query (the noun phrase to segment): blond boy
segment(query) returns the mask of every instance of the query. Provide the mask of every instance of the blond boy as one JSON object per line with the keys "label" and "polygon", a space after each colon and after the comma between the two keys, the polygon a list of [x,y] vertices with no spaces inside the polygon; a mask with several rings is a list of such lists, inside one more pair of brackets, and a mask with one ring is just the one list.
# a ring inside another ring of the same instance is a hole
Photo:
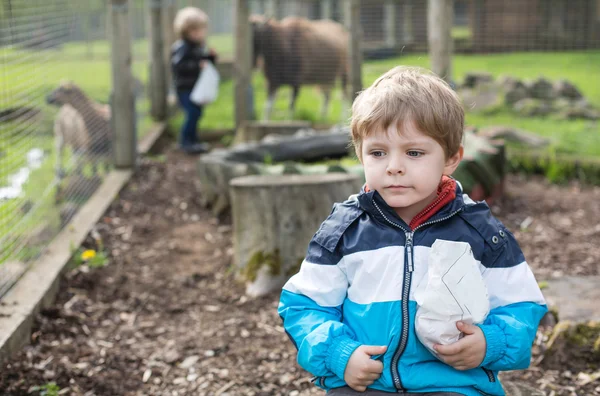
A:
{"label": "blond boy", "polygon": [[[532,343],[540,320],[548,309],[532,273],[514,237],[491,213],[486,203],[472,201],[452,176],[463,157],[464,110],[456,93],[439,77],[418,68],[397,67],[383,75],[357,97],[353,105],[351,132],[357,155],[364,167],[366,183],[361,192],[343,203],[337,204],[311,240],[302,268],[283,288],[278,310],[287,333],[298,350],[298,363],[314,375],[316,384],[334,395],[402,393],[406,395],[505,395],[497,376],[499,371],[521,369],[529,366]],[[428,251],[437,239],[468,242],[477,260],[490,297],[490,314],[484,323],[478,325],[456,324],[465,337],[451,345],[436,345],[436,356],[422,345],[415,334],[414,321],[417,308],[413,292],[427,277]]]}

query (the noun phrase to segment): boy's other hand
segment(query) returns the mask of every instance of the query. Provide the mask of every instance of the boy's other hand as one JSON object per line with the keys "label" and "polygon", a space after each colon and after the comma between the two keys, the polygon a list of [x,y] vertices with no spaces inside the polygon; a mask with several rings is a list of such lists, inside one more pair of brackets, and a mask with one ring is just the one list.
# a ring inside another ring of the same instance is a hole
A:
{"label": "boy's other hand", "polygon": [[387,346],[368,346],[364,345],[359,347],[354,351],[349,360],[344,373],[344,380],[353,390],[360,392],[364,392],[368,386],[372,384],[380,377],[383,370],[383,364],[379,361],[371,359],[371,356],[379,355],[383,354],[387,350]]}
{"label": "boy's other hand", "polygon": [[482,330],[478,326],[466,324],[462,322],[457,322],[457,327],[465,336],[458,341],[450,345],[442,345],[436,344],[434,347],[442,361],[455,368],[462,371],[472,369],[478,367],[483,361],[485,357],[487,346],[486,340]]}

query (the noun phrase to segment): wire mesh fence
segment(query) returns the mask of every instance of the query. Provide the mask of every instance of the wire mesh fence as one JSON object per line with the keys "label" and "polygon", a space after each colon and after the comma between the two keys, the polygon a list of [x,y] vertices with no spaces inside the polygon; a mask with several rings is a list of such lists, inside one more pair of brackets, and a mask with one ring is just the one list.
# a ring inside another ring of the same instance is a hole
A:
{"label": "wire mesh fence", "polygon": [[[3,0],[0,13],[0,295],[97,188],[111,166],[111,59],[109,11],[105,0]],[[346,99],[349,34],[348,0],[249,0],[253,58],[251,86],[248,96],[255,118],[308,120],[314,123],[332,124],[346,121],[351,98]],[[484,69],[495,76],[507,72],[519,78],[532,78],[538,75],[569,79],[592,106],[600,107],[600,84],[592,84],[600,73],[600,0],[455,0],[452,35],[456,56],[454,64],[456,75],[462,78],[468,71]],[[360,0],[360,19],[362,74],[364,86],[395,65],[408,64],[428,67],[428,2],[419,0]],[[210,18],[208,45],[218,52],[222,81],[218,101],[207,109],[202,124],[220,128],[234,127],[234,69],[236,9],[234,0],[162,0],[162,4],[175,4],[175,10],[189,5],[203,9]],[[594,125],[575,117],[576,113],[593,118],[594,110],[568,109],[568,119],[557,121],[533,113],[533,118],[522,118],[510,108],[495,108],[488,113],[469,112],[467,121],[476,125],[493,122],[517,126],[552,137],[561,144],[558,150],[573,154],[594,154],[600,146],[600,137],[593,133]],[[132,63],[136,101],[136,129],[142,134],[149,125],[150,22],[149,15],[150,0],[128,0],[132,42]],[[484,57],[494,52],[511,52],[510,56]],[[172,30],[168,16],[164,25],[165,32]]]}
{"label": "wire mesh fence", "polygon": [[[111,50],[109,40],[110,26],[107,2],[103,0],[50,0],[45,2],[24,0],[5,0],[0,9],[0,134],[0,296],[6,291],[97,189],[112,166],[111,95]],[[146,2],[142,0],[130,1],[130,11],[133,45],[133,71],[135,78],[138,130],[145,131],[150,123],[146,90],[148,63],[148,43],[146,39]]]}

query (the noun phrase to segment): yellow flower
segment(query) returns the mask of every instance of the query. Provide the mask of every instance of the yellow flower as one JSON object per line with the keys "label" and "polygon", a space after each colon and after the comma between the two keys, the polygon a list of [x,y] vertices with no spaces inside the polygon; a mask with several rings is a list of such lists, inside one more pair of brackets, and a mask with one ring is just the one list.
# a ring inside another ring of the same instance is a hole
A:
{"label": "yellow flower", "polygon": [[96,257],[96,251],[94,250],[85,250],[81,255],[81,259],[85,261],[87,261]]}

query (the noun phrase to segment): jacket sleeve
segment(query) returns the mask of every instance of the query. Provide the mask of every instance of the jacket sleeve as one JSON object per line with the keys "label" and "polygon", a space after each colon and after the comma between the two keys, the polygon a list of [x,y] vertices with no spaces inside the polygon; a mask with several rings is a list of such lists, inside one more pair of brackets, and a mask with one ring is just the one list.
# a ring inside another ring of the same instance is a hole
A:
{"label": "jacket sleeve", "polygon": [[301,367],[316,376],[336,376],[343,379],[346,366],[351,355],[360,344],[356,341],[355,334],[342,321],[342,305],[347,293],[348,283],[345,273],[341,270],[339,265],[343,259],[337,250],[331,251],[326,249],[313,238],[309,245],[308,253],[301,266],[300,271],[289,280],[283,288],[278,309],[286,332],[298,350],[297,360]]}
{"label": "jacket sleeve", "polygon": [[187,58],[187,51],[185,46],[180,44],[176,43],[172,49],[171,54],[171,67],[172,73],[176,76],[180,75],[183,69],[189,68],[189,61]]}
{"label": "jacket sleeve", "polygon": [[482,261],[483,269],[483,277],[486,283],[490,300],[490,312],[487,318],[480,327],[485,335],[487,346],[486,355],[480,367],[495,371],[524,369],[529,366],[531,357],[531,350],[540,320],[547,311],[547,307],[543,295],[529,266],[513,235],[500,223],[496,234],[491,237],[492,241],[486,252]]}

